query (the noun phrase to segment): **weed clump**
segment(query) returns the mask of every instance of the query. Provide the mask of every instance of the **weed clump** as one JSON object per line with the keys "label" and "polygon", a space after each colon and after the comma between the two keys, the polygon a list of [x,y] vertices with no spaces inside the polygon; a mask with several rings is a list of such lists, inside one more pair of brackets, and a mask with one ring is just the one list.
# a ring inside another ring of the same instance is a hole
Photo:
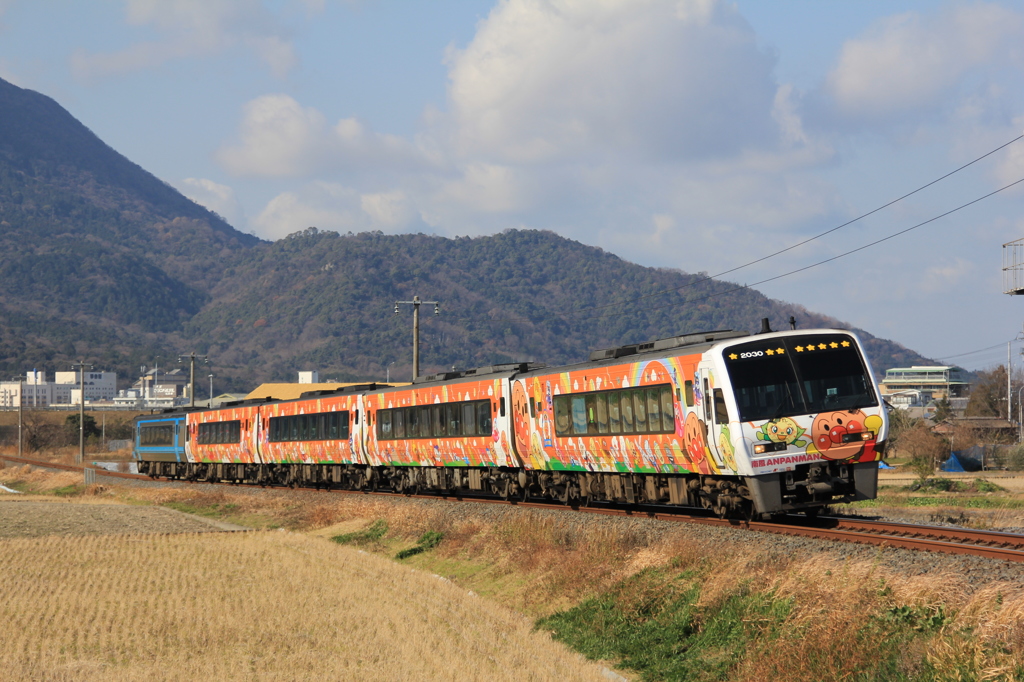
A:
{"label": "weed clump", "polygon": [[388,532],[388,522],[382,519],[379,519],[371,524],[366,528],[362,530],[343,534],[331,537],[331,540],[339,544],[353,544],[362,545],[377,542],[383,538]]}
{"label": "weed clump", "polygon": [[408,558],[434,548],[438,546],[443,538],[443,533],[435,531],[426,531],[420,538],[415,546],[401,551],[396,554],[396,559],[400,560]]}

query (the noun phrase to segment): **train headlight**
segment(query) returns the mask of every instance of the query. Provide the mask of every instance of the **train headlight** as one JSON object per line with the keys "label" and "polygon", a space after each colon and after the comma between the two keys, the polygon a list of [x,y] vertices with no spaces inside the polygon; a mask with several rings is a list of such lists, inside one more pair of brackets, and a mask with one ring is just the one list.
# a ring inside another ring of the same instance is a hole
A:
{"label": "train headlight", "polygon": [[767,447],[763,444],[756,444],[758,445],[754,445],[754,453],[757,454],[764,454]]}

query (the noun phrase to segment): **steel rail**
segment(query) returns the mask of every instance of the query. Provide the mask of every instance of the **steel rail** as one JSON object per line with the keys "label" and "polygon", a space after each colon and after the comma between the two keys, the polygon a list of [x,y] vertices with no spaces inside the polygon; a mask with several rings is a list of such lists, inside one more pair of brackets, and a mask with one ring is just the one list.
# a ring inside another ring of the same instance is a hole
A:
{"label": "steel rail", "polygon": [[[951,527],[830,517],[823,517],[813,524],[778,523],[730,519],[666,510],[656,507],[625,508],[605,505],[590,506],[535,502],[459,495],[444,492],[433,494],[409,494],[383,490],[377,491],[331,489],[327,491],[358,495],[371,494],[392,497],[423,499],[439,499],[491,504],[502,504],[523,509],[559,510],[724,527],[768,533],[949,554],[972,555],[1013,562],[1024,562],[1024,535]],[[80,472],[87,467],[32,460],[0,454],[0,460],[39,467]],[[148,475],[117,472],[96,468],[97,475],[128,479],[155,480]],[[296,488],[305,491],[325,491],[318,488]],[[180,479],[169,479],[188,484],[193,482]],[[221,485],[236,485],[228,482],[217,482]],[[194,483],[211,483],[203,480]]]}

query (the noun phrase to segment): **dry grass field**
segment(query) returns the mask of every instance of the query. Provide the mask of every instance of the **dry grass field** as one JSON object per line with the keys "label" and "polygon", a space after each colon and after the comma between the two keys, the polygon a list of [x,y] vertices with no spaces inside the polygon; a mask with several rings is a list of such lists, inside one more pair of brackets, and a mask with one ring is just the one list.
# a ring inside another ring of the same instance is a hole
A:
{"label": "dry grass field", "polygon": [[[1024,680],[1024,580],[1018,567],[848,545],[831,545],[713,529],[478,505],[339,494],[172,487],[118,487],[83,487],[74,499],[166,506],[268,531],[242,534],[0,540],[0,670],[29,679],[328,679],[601,679],[601,668],[589,667],[549,639],[548,632],[598,660],[618,660],[640,680],[674,679],[815,682],[822,680]],[[69,475],[0,469],[0,481],[39,493],[69,486]],[[444,536],[438,546],[397,563],[393,558],[427,532]],[[387,531],[348,547],[328,540],[377,525]]]}
{"label": "dry grass field", "polygon": [[473,596],[445,580],[348,547],[289,531],[265,531],[240,534],[203,534],[52,537],[0,540],[0,677],[9,680],[599,680],[601,670],[539,632],[521,615]]}

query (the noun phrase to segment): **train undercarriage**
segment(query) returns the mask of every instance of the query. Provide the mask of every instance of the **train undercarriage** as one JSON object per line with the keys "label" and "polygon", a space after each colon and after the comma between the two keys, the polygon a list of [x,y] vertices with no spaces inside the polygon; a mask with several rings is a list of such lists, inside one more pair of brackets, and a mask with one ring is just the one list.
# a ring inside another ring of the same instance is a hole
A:
{"label": "train undercarriage", "polygon": [[877,493],[877,463],[822,462],[800,465],[794,471],[746,477],[691,474],[617,473],[562,471],[535,471],[505,468],[367,466],[356,464],[266,464],[140,461],[139,472],[150,476],[193,481],[375,492],[382,491],[409,494],[427,493],[456,496],[494,496],[509,500],[546,500],[571,505],[587,505],[593,502],[639,505],[667,505],[704,508],[721,517],[751,518],[802,510],[812,516],[825,505],[874,498]]}

